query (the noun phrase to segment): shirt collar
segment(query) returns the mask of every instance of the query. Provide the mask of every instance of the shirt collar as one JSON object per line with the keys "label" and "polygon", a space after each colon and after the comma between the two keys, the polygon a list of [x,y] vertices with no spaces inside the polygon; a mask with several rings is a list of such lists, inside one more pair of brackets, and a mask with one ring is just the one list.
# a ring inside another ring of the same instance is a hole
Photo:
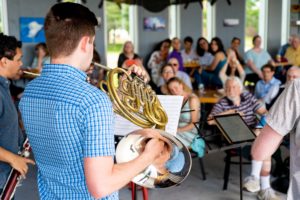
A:
{"label": "shirt collar", "polygon": [[[245,97],[245,93],[242,93],[240,96],[240,103],[244,102],[246,100]],[[228,105],[233,106],[234,105],[232,101],[226,96],[225,97],[226,101],[227,99]]]}
{"label": "shirt collar", "polygon": [[10,82],[7,78],[0,76],[0,85],[2,85],[6,88],[9,88],[10,84]]}
{"label": "shirt collar", "polygon": [[64,64],[45,64],[42,71],[42,75],[54,74],[58,74],[60,76],[66,76],[71,75],[80,79],[81,80],[86,80],[87,76],[86,73],[72,66]]}
{"label": "shirt collar", "polygon": [[266,85],[273,84],[276,80],[273,76],[272,78],[267,84],[263,79],[263,83]]}

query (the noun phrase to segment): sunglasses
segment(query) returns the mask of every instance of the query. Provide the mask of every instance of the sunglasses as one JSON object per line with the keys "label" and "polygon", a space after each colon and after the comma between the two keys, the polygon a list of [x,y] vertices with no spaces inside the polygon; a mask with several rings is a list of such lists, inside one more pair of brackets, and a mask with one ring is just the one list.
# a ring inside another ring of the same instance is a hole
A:
{"label": "sunglasses", "polygon": [[176,63],[168,63],[172,66],[178,66],[178,64]]}

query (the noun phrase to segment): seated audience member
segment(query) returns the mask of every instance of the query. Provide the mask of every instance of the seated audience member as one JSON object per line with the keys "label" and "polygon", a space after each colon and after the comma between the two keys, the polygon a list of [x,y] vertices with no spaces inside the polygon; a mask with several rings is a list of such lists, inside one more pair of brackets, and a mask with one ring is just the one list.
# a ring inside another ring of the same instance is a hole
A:
{"label": "seated audience member", "polygon": [[167,63],[167,57],[169,52],[171,41],[168,39],[167,39],[159,43],[159,49],[154,51],[151,55],[149,60],[147,64],[147,68],[149,69],[149,73],[151,74],[151,79],[155,85],[158,85],[159,78],[161,69],[161,67]]}
{"label": "seated audience member", "polygon": [[175,77],[175,72],[172,66],[173,65],[168,64],[164,65],[161,69],[161,76],[163,79],[165,83],[159,87],[157,87],[156,92],[156,94],[169,94],[168,87],[167,89],[167,84],[165,84],[169,81],[168,80],[174,77]]}
{"label": "seated audience member", "polygon": [[220,78],[224,86],[226,79],[227,81],[228,77],[232,77],[236,76],[236,77],[240,78],[241,82],[244,82],[245,76],[245,72],[242,66],[237,58],[235,53],[232,49],[228,49],[227,52],[227,58],[228,56],[227,62],[221,70],[220,73]]}
{"label": "seated audience member", "polygon": [[286,85],[290,84],[293,80],[300,78],[300,68],[297,66],[292,66],[287,72],[286,78],[287,80],[285,84]]}
{"label": "seated audience member", "polygon": [[[213,116],[218,115],[234,113],[240,113],[247,125],[251,128],[255,128],[257,122],[255,114],[262,115],[266,114],[266,110],[263,104],[254,97],[251,93],[247,92],[243,92],[243,87],[242,83],[239,78],[235,77],[229,77],[225,83],[225,96],[216,104],[214,106],[208,118],[208,124],[215,124],[215,121],[213,120]],[[252,160],[251,176],[245,178],[243,188],[250,192],[255,192],[259,191],[258,196],[259,199],[267,200],[272,199],[276,200],[280,198],[275,194],[274,190],[270,186],[270,179],[271,161],[270,157],[259,164],[254,160]]]}
{"label": "seated audience member", "polygon": [[32,69],[36,69],[39,73],[40,72],[45,64],[50,64],[50,60],[49,53],[47,47],[45,43],[38,43],[35,47],[35,56],[32,63],[31,67]]}
{"label": "seated audience member", "polygon": [[[172,66],[172,67],[175,72],[175,76],[179,78],[191,89],[192,89],[192,85],[191,80],[189,76],[186,72],[180,71],[179,70],[179,63],[177,59],[175,58],[171,58],[168,63],[168,64]],[[159,82],[158,86],[160,86],[166,83],[164,79],[161,76]]]}
{"label": "seated audience member", "polygon": [[247,67],[245,68],[246,76],[246,80],[250,81],[251,82],[255,83],[259,80],[264,78],[263,77],[261,70],[262,66],[263,66],[268,63],[274,65],[274,63],[269,53],[265,50],[261,48],[261,36],[257,35],[253,37],[253,48],[246,52],[246,63]]}
{"label": "seated audience member", "polygon": [[214,56],[210,53],[210,49],[208,41],[203,37],[200,37],[197,42],[196,50],[196,54],[198,57],[200,66],[209,66],[213,62]]}
{"label": "seated audience member", "polygon": [[291,35],[290,37],[289,35],[288,42],[280,47],[277,53],[276,57],[276,61],[278,62],[282,62],[284,57],[287,50],[291,45],[294,37],[295,37],[295,35]]}
{"label": "seated audience member", "polygon": [[173,48],[172,52],[170,52],[167,58],[168,61],[168,63],[171,58],[176,58],[178,60],[179,66],[179,71],[184,71],[183,61],[180,50],[181,44],[181,42],[179,38],[176,37],[172,39],[172,48]]}
{"label": "seated audience member", "polygon": [[269,105],[274,97],[276,97],[277,93],[278,93],[281,82],[277,79],[274,77],[275,69],[272,65],[268,64],[267,64],[263,66],[261,70],[263,75],[263,79],[257,82],[255,89],[255,97],[261,100],[266,104],[268,110],[269,106],[267,105]]}
{"label": "seated audience member", "polygon": [[123,52],[119,55],[118,62],[118,67],[122,67],[122,66],[125,61],[125,60],[130,59],[135,59],[140,58],[134,51],[134,47],[132,42],[130,41],[126,41],[124,44],[123,48]]}
{"label": "seated audience member", "polygon": [[279,91],[276,96],[277,97],[274,97],[269,105],[269,108],[273,107],[272,106],[283,91],[287,86],[288,85],[295,79],[296,79],[300,78],[300,68],[297,66],[291,66],[293,67],[289,68],[286,74],[286,83],[280,86]]}
{"label": "seated audience member", "polygon": [[232,42],[231,40],[231,45],[230,49],[231,49],[235,52],[236,56],[236,57],[242,66],[246,64],[245,63],[244,59],[241,54],[239,50],[240,45],[241,41],[240,38],[236,37],[233,37]]}
{"label": "seated audience member", "polygon": [[224,49],[224,47],[220,38],[217,37],[213,38],[210,45],[211,49],[211,53],[215,56],[211,64],[203,69],[204,68],[200,68],[196,74],[195,72],[195,78],[198,86],[201,82],[202,83],[206,86],[204,87],[217,88],[222,88],[223,86],[222,82],[219,75],[220,74],[220,70],[223,68],[227,61]]}
{"label": "seated audience member", "polygon": [[177,131],[177,137],[188,147],[190,146],[194,138],[197,137],[197,130],[194,124],[195,123],[199,121],[200,115],[200,105],[198,97],[194,93],[193,94],[191,89],[187,87],[183,81],[177,77],[174,77],[167,81],[167,86],[170,93],[170,94],[175,95],[183,96],[183,101],[182,112],[180,115],[179,123]]}
{"label": "seated audience member", "polygon": [[284,56],[288,61],[291,65],[300,66],[300,40],[299,36],[294,36],[291,43],[291,46],[287,48],[286,52]]}
{"label": "seated audience member", "polygon": [[92,63],[91,62],[90,66],[86,72],[87,76],[87,78],[88,82],[95,86],[99,88],[100,84],[101,81],[105,79],[105,70],[101,68],[97,67],[94,66],[94,62],[99,63],[101,63],[101,59],[99,54],[94,48]]}
{"label": "seated audience member", "polygon": [[183,61],[183,63],[188,63],[192,61],[196,61],[198,59],[195,52],[192,48],[193,44],[193,39],[189,36],[188,36],[184,38],[184,48],[185,49],[181,50],[181,54]]}

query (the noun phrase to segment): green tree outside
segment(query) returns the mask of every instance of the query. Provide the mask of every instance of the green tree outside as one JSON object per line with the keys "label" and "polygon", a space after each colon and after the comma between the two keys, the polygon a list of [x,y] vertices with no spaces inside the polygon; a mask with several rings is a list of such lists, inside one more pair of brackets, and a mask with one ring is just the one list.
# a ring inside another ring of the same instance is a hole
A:
{"label": "green tree outside", "polygon": [[259,27],[259,6],[260,0],[246,0],[246,18],[245,37],[245,50],[247,50],[251,48],[252,46],[252,39],[257,33],[258,35]]}
{"label": "green tree outside", "polygon": [[[125,4],[120,4],[121,8],[117,3],[107,1],[106,4],[106,12],[107,18],[106,23],[107,31],[107,36],[108,38],[111,31],[115,34],[115,30],[120,29],[124,29],[128,31],[129,33],[129,5]],[[108,52],[114,52],[118,53],[122,51],[122,44],[117,44],[115,40],[114,35],[112,39],[107,38],[108,44],[108,49],[107,47]]]}

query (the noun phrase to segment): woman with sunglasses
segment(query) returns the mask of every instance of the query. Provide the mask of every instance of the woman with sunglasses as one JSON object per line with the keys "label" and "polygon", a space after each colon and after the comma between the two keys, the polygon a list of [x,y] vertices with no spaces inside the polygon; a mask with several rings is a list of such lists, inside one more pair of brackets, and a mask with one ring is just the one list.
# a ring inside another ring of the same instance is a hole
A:
{"label": "woman with sunglasses", "polygon": [[[180,71],[179,70],[179,65],[180,67],[178,59],[174,57],[173,57],[171,58],[170,58],[168,63],[171,67],[172,66],[174,73],[175,71],[175,76],[179,78],[191,89],[192,89],[192,85],[191,80],[189,76],[186,72]],[[158,86],[160,86],[166,83],[166,81],[161,77],[159,81],[159,82]]]}

